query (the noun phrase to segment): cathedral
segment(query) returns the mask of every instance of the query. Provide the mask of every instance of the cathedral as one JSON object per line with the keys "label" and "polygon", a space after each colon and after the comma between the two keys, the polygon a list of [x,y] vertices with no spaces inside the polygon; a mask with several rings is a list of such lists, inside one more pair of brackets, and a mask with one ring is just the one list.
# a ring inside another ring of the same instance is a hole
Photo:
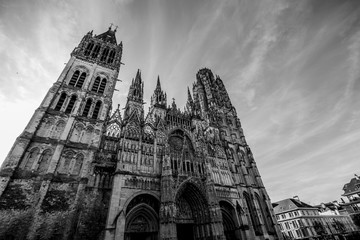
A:
{"label": "cathedral", "polygon": [[192,88],[187,90],[187,104],[181,111],[174,101],[168,103],[166,94],[158,76],[148,112],[144,112],[144,84],[140,69],[134,74],[123,111],[118,107],[112,110],[112,99],[121,65],[123,45],[116,40],[116,29],[111,28],[99,35],[88,32],[73,51],[69,60],[59,77],[49,90],[24,130],[16,140],[0,169],[0,239],[27,239],[32,240],[49,239],[144,240],[264,240],[282,239],[269,197],[264,186],[251,150],[245,139],[239,118],[220,77],[213,74],[210,69],[204,68],[198,71]]}

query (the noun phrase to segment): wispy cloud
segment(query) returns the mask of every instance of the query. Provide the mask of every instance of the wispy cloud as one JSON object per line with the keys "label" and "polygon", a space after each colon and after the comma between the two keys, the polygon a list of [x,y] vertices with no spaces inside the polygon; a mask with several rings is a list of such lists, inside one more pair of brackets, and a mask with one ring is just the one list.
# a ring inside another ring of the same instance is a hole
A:
{"label": "wispy cloud", "polygon": [[[114,94],[114,104],[120,103],[124,107],[130,79],[135,75],[137,68],[141,68],[145,84],[145,101],[149,102],[158,73],[169,98],[175,97],[179,108],[186,102],[186,86],[194,83],[196,71],[202,67],[209,67],[222,78],[242,122],[247,140],[252,148],[261,173],[270,195],[274,200],[299,195],[302,200],[315,202],[332,200],[340,197],[342,185],[352,176],[360,154],[355,142],[359,140],[360,92],[360,29],[360,2],[331,0],[327,1],[238,1],[234,0],[218,1],[166,1],[162,0],[146,1],[119,0],[105,1],[91,0],[74,2],[10,1],[1,3],[0,12],[0,101],[3,114],[13,118],[0,118],[0,132],[4,133],[0,139],[4,150],[0,154],[1,163],[11,146],[10,139],[14,139],[22,131],[31,115],[52,83],[56,81],[71,52],[86,32],[93,29],[96,34],[103,32],[112,23],[118,26],[117,37],[124,43],[123,62],[119,78],[124,80],[116,86],[120,90]],[[320,196],[314,196],[315,189]],[[319,186],[317,190],[310,185]],[[341,161],[346,158],[346,165]]]}

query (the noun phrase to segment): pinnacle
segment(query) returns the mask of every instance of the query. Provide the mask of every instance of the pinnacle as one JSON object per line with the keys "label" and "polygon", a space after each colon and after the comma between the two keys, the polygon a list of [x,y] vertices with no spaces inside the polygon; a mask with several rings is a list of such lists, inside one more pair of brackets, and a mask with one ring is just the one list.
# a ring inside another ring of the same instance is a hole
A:
{"label": "pinnacle", "polygon": [[161,87],[159,75],[158,74],[157,83],[156,89],[160,89],[161,91]]}

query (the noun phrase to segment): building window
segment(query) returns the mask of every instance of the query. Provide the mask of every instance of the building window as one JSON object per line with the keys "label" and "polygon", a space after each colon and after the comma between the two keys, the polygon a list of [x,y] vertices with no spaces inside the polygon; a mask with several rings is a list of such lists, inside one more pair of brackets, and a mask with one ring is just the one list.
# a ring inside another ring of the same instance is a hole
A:
{"label": "building window", "polygon": [[93,119],[97,119],[98,117],[99,112],[101,107],[101,103],[102,105],[101,101],[98,101],[95,106],[92,116]]}
{"label": "building window", "polygon": [[286,222],[285,225],[286,229],[290,229],[290,226],[288,222]]}
{"label": "building window", "polygon": [[56,111],[60,111],[63,104],[67,96],[67,94],[63,92],[60,97],[54,109]]}
{"label": "building window", "polygon": [[88,114],[90,110],[90,108],[92,104],[92,99],[87,99],[82,115],[83,117],[87,117]]}
{"label": "building window", "polygon": [[112,50],[109,55],[109,57],[107,62],[111,64],[112,63],[113,63],[115,55],[115,51],[113,50]]}
{"label": "building window", "polygon": [[299,220],[297,220],[300,227],[303,227],[304,225],[302,221],[301,220],[300,218]]}
{"label": "building window", "polygon": [[107,82],[105,78],[103,78],[99,87],[98,93],[104,93],[105,88],[106,86],[106,82]]}
{"label": "building window", "polygon": [[94,45],[94,44],[95,43],[92,42],[88,43],[88,44],[84,54],[85,56],[89,56],[92,49]]}
{"label": "building window", "polygon": [[289,212],[289,216],[292,217],[294,216],[292,212]]}
{"label": "building window", "polygon": [[84,82],[86,77],[86,73],[84,72],[80,74],[80,71],[78,70],[76,70],[72,76],[69,83],[69,86],[73,86],[79,88],[81,88]]}
{"label": "building window", "polygon": [[86,77],[86,73],[84,71],[80,76],[75,85],[75,87],[79,88],[83,88],[82,87]]}
{"label": "building window", "polygon": [[106,61],[109,51],[109,48],[105,48],[102,53],[100,60],[101,61]]}
{"label": "building window", "polygon": [[283,214],[281,215],[282,219],[285,219],[287,217],[285,216],[287,215]]}
{"label": "building window", "polygon": [[71,113],[77,99],[77,96],[76,95],[72,95],[70,100],[65,111],[65,113]]}
{"label": "building window", "polygon": [[298,225],[296,221],[292,221],[292,223],[294,227],[294,228],[298,228]]}
{"label": "building window", "polygon": [[298,216],[299,215],[297,211],[294,211],[294,216]]}
{"label": "building window", "polygon": [[[104,93],[107,81],[104,77],[102,80],[99,78],[101,77],[97,77],[94,82],[92,87],[91,91],[98,93]],[[99,82],[101,81],[101,83]]]}
{"label": "building window", "polygon": [[96,45],[93,50],[91,56],[93,58],[97,58],[98,55],[100,50],[100,45]]}

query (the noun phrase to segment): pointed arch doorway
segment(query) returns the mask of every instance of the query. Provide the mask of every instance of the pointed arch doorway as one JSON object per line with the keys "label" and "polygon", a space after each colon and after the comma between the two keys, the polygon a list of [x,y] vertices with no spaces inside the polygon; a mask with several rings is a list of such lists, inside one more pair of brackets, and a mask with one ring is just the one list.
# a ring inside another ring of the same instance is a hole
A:
{"label": "pointed arch doorway", "polygon": [[236,213],[234,208],[229,202],[225,201],[220,201],[219,203],[222,215],[222,216],[224,231],[225,236],[226,240],[236,240],[240,239],[240,235],[236,233],[237,228],[236,219]]}
{"label": "pointed arch doorway", "polygon": [[125,236],[124,240],[158,240],[159,222],[158,214],[159,210],[159,202],[156,198],[151,195],[147,194],[142,194],[133,198],[126,208]]}
{"label": "pointed arch doorway", "polygon": [[177,240],[183,240],[206,239],[206,237],[211,235],[210,234],[209,208],[205,197],[199,188],[193,183],[187,182],[182,185],[179,189],[176,195],[176,207],[177,211],[176,218]]}

